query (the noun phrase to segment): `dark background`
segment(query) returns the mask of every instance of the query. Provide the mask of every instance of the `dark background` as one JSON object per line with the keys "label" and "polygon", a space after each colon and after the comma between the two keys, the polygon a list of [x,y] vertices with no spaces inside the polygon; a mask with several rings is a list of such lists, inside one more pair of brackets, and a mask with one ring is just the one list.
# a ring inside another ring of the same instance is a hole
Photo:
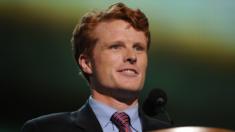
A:
{"label": "dark background", "polygon": [[[151,89],[156,88],[161,88],[168,93],[168,100],[167,109],[177,126],[204,126],[219,127],[231,129],[235,129],[234,123],[235,115],[235,48],[235,29],[234,27],[235,17],[233,13],[235,10],[235,2],[231,0],[217,1],[202,0],[196,1],[191,1],[185,0],[173,2],[149,0],[148,2],[138,1],[123,2],[130,6],[142,9],[149,18],[152,37],[151,49],[149,53],[149,65],[148,74],[145,87],[141,96],[142,101]],[[0,127],[1,132],[17,132],[25,121],[38,116],[55,112],[70,111],[77,110],[86,100],[89,95],[89,89],[84,81],[78,74],[79,70],[74,61],[72,56],[70,40],[72,31],[76,23],[84,13],[93,9],[104,9],[109,5],[116,2],[110,0],[101,2],[87,1],[43,1],[29,1],[25,0],[17,1],[3,1],[0,2],[0,31],[1,35],[0,58],[0,92],[1,96]]]}

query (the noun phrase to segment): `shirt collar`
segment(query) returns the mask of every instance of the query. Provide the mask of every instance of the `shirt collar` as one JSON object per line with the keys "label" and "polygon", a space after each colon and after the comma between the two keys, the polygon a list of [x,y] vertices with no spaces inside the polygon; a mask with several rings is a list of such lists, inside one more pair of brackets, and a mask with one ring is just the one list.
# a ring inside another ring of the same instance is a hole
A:
{"label": "shirt collar", "polygon": [[[98,120],[101,125],[102,129],[103,128],[109,123],[110,123],[110,119],[113,114],[114,113],[118,111],[116,110],[116,109],[105,104],[96,100],[90,96],[88,101]],[[137,121],[139,117],[138,108],[138,104],[137,104],[133,106],[132,106],[127,109],[126,109],[123,111],[119,111],[120,112],[124,112],[128,114],[131,120],[131,124],[136,121]]]}

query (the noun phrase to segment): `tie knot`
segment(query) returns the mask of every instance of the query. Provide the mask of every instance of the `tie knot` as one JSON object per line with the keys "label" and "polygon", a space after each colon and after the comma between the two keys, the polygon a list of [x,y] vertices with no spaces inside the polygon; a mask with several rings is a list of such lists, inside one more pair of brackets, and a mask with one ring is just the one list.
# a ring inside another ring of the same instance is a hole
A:
{"label": "tie knot", "polygon": [[131,132],[130,125],[130,117],[124,112],[115,112],[112,116],[110,120],[118,127],[120,132],[124,131],[125,132]]}

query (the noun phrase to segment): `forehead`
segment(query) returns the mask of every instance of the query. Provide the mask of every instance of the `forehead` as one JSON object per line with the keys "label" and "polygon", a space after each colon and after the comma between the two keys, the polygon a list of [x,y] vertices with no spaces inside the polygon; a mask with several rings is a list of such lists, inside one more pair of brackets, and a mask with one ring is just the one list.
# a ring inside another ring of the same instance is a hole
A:
{"label": "forehead", "polygon": [[126,38],[126,40],[129,36],[129,39],[135,39],[139,41],[143,41],[143,43],[147,43],[147,39],[143,31],[139,31],[132,27],[132,25],[125,21],[121,20],[109,20],[111,21],[100,22],[95,28],[93,34],[96,38],[100,39],[108,37],[111,37],[112,39],[119,38]]}
{"label": "forehead", "polygon": [[125,29],[133,28],[131,24],[123,20],[115,19],[111,20],[103,21],[99,23],[98,24],[95,29],[97,32],[97,30],[101,30],[105,28],[110,29],[115,29],[115,27],[119,27],[119,28],[121,27]]}

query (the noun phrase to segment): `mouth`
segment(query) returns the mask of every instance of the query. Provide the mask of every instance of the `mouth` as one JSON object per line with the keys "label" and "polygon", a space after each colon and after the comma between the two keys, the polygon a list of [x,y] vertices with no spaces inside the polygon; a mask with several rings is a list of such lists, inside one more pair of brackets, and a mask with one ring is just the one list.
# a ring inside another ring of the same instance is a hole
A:
{"label": "mouth", "polygon": [[118,70],[118,72],[126,76],[130,76],[131,77],[139,75],[139,73],[136,69],[130,68],[126,68]]}

